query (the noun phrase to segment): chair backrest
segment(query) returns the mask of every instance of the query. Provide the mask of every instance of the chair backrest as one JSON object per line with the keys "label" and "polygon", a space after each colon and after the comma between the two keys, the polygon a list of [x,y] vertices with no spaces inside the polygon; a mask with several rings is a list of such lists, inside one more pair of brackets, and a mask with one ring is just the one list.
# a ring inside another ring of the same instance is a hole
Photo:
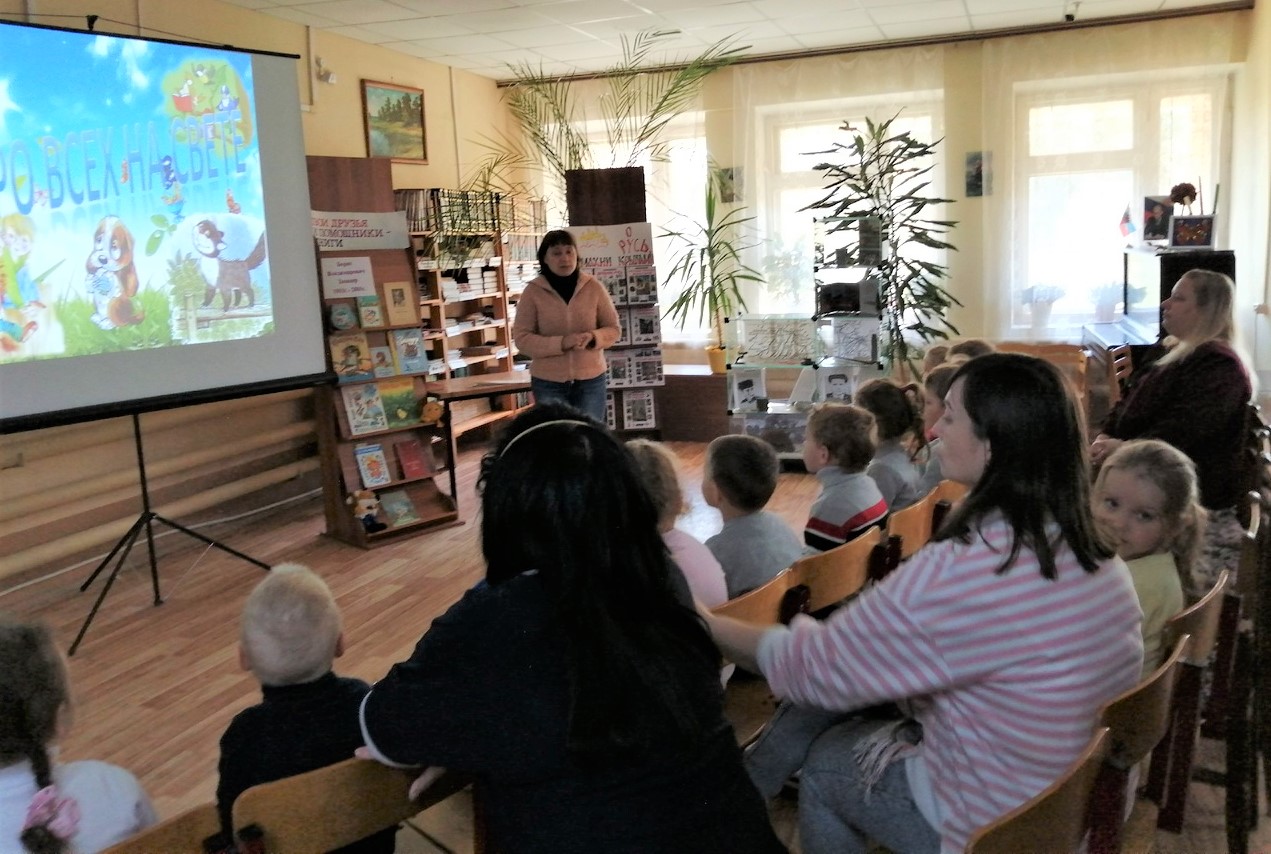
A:
{"label": "chair backrest", "polygon": [[221,831],[219,818],[215,803],[206,803],[188,809],[170,818],[164,820],[102,851],[102,854],[204,854],[203,841]]}
{"label": "chair backrest", "polygon": [[1060,778],[1032,799],[994,822],[976,831],[967,843],[966,851],[976,854],[1018,854],[1026,851],[1032,854],[1070,854],[1079,850],[1089,828],[1089,806],[1095,781],[1108,748],[1109,728],[1101,727],[1096,730],[1091,740],[1077,759]]}
{"label": "chair backrest", "polygon": [[1128,344],[1121,344],[1107,349],[1107,382],[1109,390],[1108,406],[1112,406],[1118,402],[1121,396],[1124,381],[1128,378],[1133,369],[1131,350]]}
{"label": "chair backrest", "polygon": [[1022,353],[1038,357],[1059,367],[1072,384],[1078,400],[1085,404],[1087,384],[1086,379],[1088,356],[1085,350],[1081,345],[1059,342],[1037,342],[1003,341],[996,344],[997,349],[1002,352]]}
{"label": "chair backrest", "polygon": [[1155,670],[1132,688],[1105,704],[1100,713],[1100,723],[1109,728],[1111,740],[1107,762],[1127,771],[1148,755],[1164,736],[1169,726],[1174,686],[1177,679],[1178,666],[1185,656],[1191,637],[1185,634],[1177,640],[1169,657]]}
{"label": "chair backrest", "polygon": [[889,537],[900,537],[900,559],[907,558],[927,543],[933,532],[933,509],[937,501],[936,494],[938,487],[934,487],[929,493],[910,506],[896,511],[889,516],[887,533]]}
{"label": "chair backrest", "polygon": [[759,587],[727,601],[712,609],[712,613],[737,619],[749,623],[760,625],[774,625],[780,622],[782,601],[787,591],[794,586],[791,569],[787,568]]}
{"label": "chair backrest", "polygon": [[1202,667],[1206,665],[1216,644],[1222,609],[1224,593],[1228,585],[1229,571],[1223,570],[1213,586],[1202,598],[1169,619],[1163,629],[1163,643],[1171,647],[1185,634],[1192,637],[1182,662]]}
{"label": "chair backrest", "polygon": [[822,553],[803,557],[795,561],[790,568],[791,585],[805,584],[810,590],[809,610],[816,611],[839,602],[860,589],[868,581],[871,556],[874,549],[881,541],[881,530],[876,527],[848,542]]}
{"label": "chair backrest", "polygon": [[301,854],[339,848],[396,825],[463,788],[469,782],[459,774],[449,772],[427,789],[420,800],[412,801],[407,793],[416,773],[390,768],[372,760],[351,758],[330,766],[250,788],[238,797],[233,806],[233,822],[237,833],[254,824],[263,831],[265,848],[271,854]]}

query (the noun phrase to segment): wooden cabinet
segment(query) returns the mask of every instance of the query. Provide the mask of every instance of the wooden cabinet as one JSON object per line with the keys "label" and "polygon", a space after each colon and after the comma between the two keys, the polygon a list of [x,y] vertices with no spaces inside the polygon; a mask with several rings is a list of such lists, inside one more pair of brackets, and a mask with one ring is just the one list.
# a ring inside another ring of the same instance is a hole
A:
{"label": "wooden cabinet", "polygon": [[[428,379],[440,374],[428,360],[424,319],[434,322],[436,306],[421,299],[417,289],[414,254],[406,247],[393,249],[361,249],[320,253],[322,258],[368,258],[375,293],[356,296],[322,297],[330,366],[339,383],[318,392],[317,423],[328,534],[366,549],[458,521],[455,497],[439,489],[435,478],[449,476],[453,463],[441,419],[442,404],[428,402]],[[356,213],[389,212],[395,210],[389,160],[376,158],[308,157],[311,204],[314,210]],[[366,488],[381,502],[370,526],[364,524],[348,497]]]}

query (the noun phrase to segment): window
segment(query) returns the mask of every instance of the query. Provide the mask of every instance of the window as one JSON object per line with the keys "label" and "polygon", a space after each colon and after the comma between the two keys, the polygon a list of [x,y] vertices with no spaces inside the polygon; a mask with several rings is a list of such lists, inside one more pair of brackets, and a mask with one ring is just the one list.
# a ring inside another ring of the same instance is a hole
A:
{"label": "window", "polygon": [[[1046,91],[1026,91],[1018,96],[1016,221],[1020,238],[1013,240],[1011,330],[1015,333],[1031,327],[1037,337],[1079,340],[1081,325],[1095,319],[1112,320],[1122,309],[1123,252],[1127,244],[1139,244],[1144,196],[1167,195],[1174,184],[1186,181],[1202,188],[1207,213],[1212,210],[1212,190],[1221,179],[1221,112],[1227,80],[1224,74],[1197,75],[1193,72],[1173,79],[1123,79],[1097,85],[1054,84]],[[1128,207],[1134,231],[1123,236],[1121,223]]]}
{"label": "window", "polygon": [[[815,211],[805,210],[826,196],[825,177],[815,169],[835,143],[846,144],[851,140],[843,125],[864,126],[866,116],[882,121],[900,111],[893,128],[925,141],[940,137],[939,104],[930,93],[890,96],[887,101],[854,99],[833,104],[781,105],[779,113],[760,114],[762,129],[759,159],[763,166],[759,190],[764,205],[757,212],[765,239],[752,264],[765,275],[765,286],[748,304],[752,312],[777,314],[812,313],[815,303],[813,259]],[[934,188],[942,185],[941,163],[931,175]],[[930,189],[931,195],[940,195],[939,189]]]}

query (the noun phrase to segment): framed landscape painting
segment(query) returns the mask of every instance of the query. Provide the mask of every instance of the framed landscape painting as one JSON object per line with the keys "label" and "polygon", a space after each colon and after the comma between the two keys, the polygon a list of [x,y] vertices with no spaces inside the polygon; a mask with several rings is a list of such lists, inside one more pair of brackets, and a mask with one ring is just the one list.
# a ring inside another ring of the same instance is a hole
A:
{"label": "framed landscape painting", "polygon": [[362,79],[363,110],[368,156],[389,157],[395,160],[424,164],[428,163],[427,156],[424,108],[424,92],[418,89]]}

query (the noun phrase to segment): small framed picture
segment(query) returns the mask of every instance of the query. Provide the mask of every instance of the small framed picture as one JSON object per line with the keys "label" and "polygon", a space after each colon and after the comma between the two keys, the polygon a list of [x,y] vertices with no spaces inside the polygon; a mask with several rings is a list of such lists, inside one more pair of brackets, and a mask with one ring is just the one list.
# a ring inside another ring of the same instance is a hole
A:
{"label": "small framed picture", "polygon": [[1214,238],[1214,216],[1210,215],[1187,216],[1174,216],[1170,223],[1169,242],[1170,247],[1203,248],[1209,248],[1213,246]]}
{"label": "small framed picture", "polygon": [[422,90],[385,82],[362,80],[363,117],[367,144],[368,156],[384,156],[400,161],[423,164],[428,164],[424,106],[424,94]]}
{"label": "small framed picture", "polygon": [[1170,237],[1170,223],[1173,211],[1173,204],[1169,196],[1145,196],[1144,200],[1142,241],[1164,241]]}

